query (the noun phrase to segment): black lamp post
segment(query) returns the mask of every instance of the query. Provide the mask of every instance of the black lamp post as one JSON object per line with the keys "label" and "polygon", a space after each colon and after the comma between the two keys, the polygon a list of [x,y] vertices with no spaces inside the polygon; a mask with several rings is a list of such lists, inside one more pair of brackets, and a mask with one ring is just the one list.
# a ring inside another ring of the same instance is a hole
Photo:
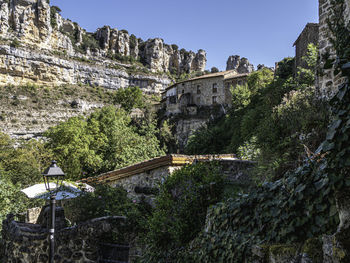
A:
{"label": "black lamp post", "polygon": [[57,165],[56,161],[52,161],[51,165],[42,173],[46,189],[49,191],[50,195],[50,209],[51,215],[50,219],[49,240],[50,247],[49,252],[49,263],[53,263],[54,261],[54,239],[55,219],[56,199],[56,195],[57,191],[60,187],[61,186],[65,175],[61,169]]}

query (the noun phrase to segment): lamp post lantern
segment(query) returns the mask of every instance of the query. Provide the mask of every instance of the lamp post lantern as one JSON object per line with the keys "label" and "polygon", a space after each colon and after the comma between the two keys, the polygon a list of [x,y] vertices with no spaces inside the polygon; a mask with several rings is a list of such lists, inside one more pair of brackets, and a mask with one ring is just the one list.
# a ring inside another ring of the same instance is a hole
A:
{"label": "lamp post lantern", "polygon": [[56,195],[57,191],[60,187],[61,186],[65,175],[61,169],[57,166],[57,162],[56,161],[52,161],[51,165],[42,173],[46,189],[49,191],[50,195],[50,214],[51,214],[50,218],[49,241],[49,263],[53,263],[54,261],[54,243],[55,221],[56,199]]}

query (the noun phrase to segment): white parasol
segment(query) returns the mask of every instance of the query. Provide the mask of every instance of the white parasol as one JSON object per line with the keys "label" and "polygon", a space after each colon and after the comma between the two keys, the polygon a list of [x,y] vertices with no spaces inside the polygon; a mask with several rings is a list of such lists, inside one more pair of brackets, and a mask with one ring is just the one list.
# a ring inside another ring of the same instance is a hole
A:
{"label": "white parasol", "polygon": [[[81,195],[82,193],[87,192],[93,192],[95,189],[91,186],[84,183],[80,184],[76,184],[69,182],[64,181],[61,186],[56,192],[56,200],[75,198]],[[24,193],[30,198],[46,199],[50,200],[50,192],[47,191],[44,183],[40,184],[37,184],[27,188],[20,190]],[[56,188],[56,184],[54,183],[50,183],[50,188],[54,189]]]}

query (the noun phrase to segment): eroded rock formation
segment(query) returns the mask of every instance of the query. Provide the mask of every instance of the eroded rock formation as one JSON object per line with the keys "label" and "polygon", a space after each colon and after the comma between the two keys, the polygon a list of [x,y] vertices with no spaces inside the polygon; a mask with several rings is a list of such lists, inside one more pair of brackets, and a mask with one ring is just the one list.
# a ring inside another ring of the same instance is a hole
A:
{"label": "eroded rock formation", "polygon": [[249,62],[247,58],[241,57],[237,55],[233,55],[235,56],[230,56],[227,61],[226,71],[227,70],[236,70],[239,74],[246,73],[250,73],[254,71],[254,66]]}
{"label": "eroded rock formation", "polygon": [[[206,63],[206,51],[200,50],[196,53],[184,50],[179,51],[174,45],[168,45],[160,38],[150,39],[145,41],[123,30],[113,29],[108,26],[101,27],[94,33],[87,32],[76,23],[61,17],[59,7],[50,6],[48,0],[0,0],[0,43],[1,47],[0,60],[0,78],[4,84],[19,84],[29,82],[37,82],[46,84],[53,83],[57,84],[64,83],[76,84],[79,79],[84,79],[84,83],[93,83],[109,88],[118,88],[130,85],[135,75],[142,75],[143,79],[156,76],[160,79],[159,85],[160,89],[152,91],[157,93],[170,83],[170,79],[164,73],[168,72],[181,74],[196,71],[204,71]],[[147,92],[151,91],[153,87],[147,87]],[[139,60],[143,65],[133,63]],[[86,77],[87,67],[89,72]]]}

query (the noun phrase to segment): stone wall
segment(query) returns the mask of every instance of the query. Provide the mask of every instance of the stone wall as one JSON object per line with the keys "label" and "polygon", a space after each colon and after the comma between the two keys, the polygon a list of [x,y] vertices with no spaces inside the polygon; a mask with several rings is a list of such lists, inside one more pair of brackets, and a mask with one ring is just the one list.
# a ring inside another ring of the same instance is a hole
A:
{"label": "stone wall", "polygon": [[[320,73],[317,80],[319,88],[323,96],[330,97],[335,94],[337,88],[345,79],[341,77],[341,73],[335,74],[334,71],[334,64],[336,57],[335,51],[329,39],[331,34],[327,24],[327,19],[332,13],[331,4],[332,0],[319,0],[319,43],[320,69]],[[350,5],[349,1],[345,1],[346,5],[345,15],[346,17],[346,21],[349,21],[350,17]]]}
{"label": "stone wall", "polygon": [[165,166],[167,167],[162,167],[147,171],[134,175],[122,178],[117,181],[108,183],[114,187],[118,186],[122,186],[128,193],[128,197],[136,201],[140,200],[141,196],[146,196],[149,202],[154,198],[156,189],[158,189],[160,184],[164,181],[164,179],[177,169],[181,167],[171,166]]}
{"label": "stone wall", "polygon": [[[79,263],[89,263],[98,262],[102,256],[101,249],[103,240],[101,238],[104,234],[112,232],[118,233],[118,229],[122,227],[125,222],[125,217],[112,216],[94,219],[72,227],[68,227],[60,229],[56,228],[55,241],[55,262],[60,263],[72,262]],[[0,251],[4,255],[1,263],[44,263],[48,262],[48,230],[45,226],[38,224],[21,223],[14,220],[12,215],[9,215],[3,223],[3,229],[2,233],[3,243]]]}
{"label": "stone wall", "polygon": [[177,121],[176,126],[176,139],[180,152],[184,152],[183,151],[188,141],[190,136],[197,130],[202,127],[207,125],[206,124],[209,118],[201,118],[191,117],[193,118],[180,119]]}
{"label": "stone wall", "polygon": [[[181,105],[181,96],[184,94],[191,94],[191,102],[188,104],[195,104],[198,106],[209,106],[215,104],[231,104],[226,97],[225,87],[223,82],[224,76],[219,76],[217,77],[205,78],[196,80],[183,82],[176,85],[177,89],[177,94],[179,98],[179,102]],[[213,101],[215,96],[215,102]]]}
{"label": "stone wall", "polygon": [[298,67],[308,68],[306,67],[308,67],[307,63],[303,60],[303,57],[307,55],[308,45],[311,43],[315,45],[319,44],[318,43],[318,34],[319,36],[318,28],[318,24],[312,23],[308,23],[298,38],[294,43],[296,51],[295,60],[295,71],[296,73]]}
{"label": "stone wall", "polygon": [[[165,166],[152,169],[148,169],[143,172],[117,179],[117,180],[108,182],[108,184],[114,187],[121,186],[128,191],[128,197],[138,202],[141,198],[145,198],[149,203],[153,204],[153,200],[158,191],[160,185],[164,180],[167,177],[177,170],[183,167],[174,165],[172,166]],[[226,179],[228,184],[233,184],[239,186],[248,186],[251,182],[249,171],[254,165],[254,162],[235,159],[223,159],[218,161],[222,167],[222,171]]]}

